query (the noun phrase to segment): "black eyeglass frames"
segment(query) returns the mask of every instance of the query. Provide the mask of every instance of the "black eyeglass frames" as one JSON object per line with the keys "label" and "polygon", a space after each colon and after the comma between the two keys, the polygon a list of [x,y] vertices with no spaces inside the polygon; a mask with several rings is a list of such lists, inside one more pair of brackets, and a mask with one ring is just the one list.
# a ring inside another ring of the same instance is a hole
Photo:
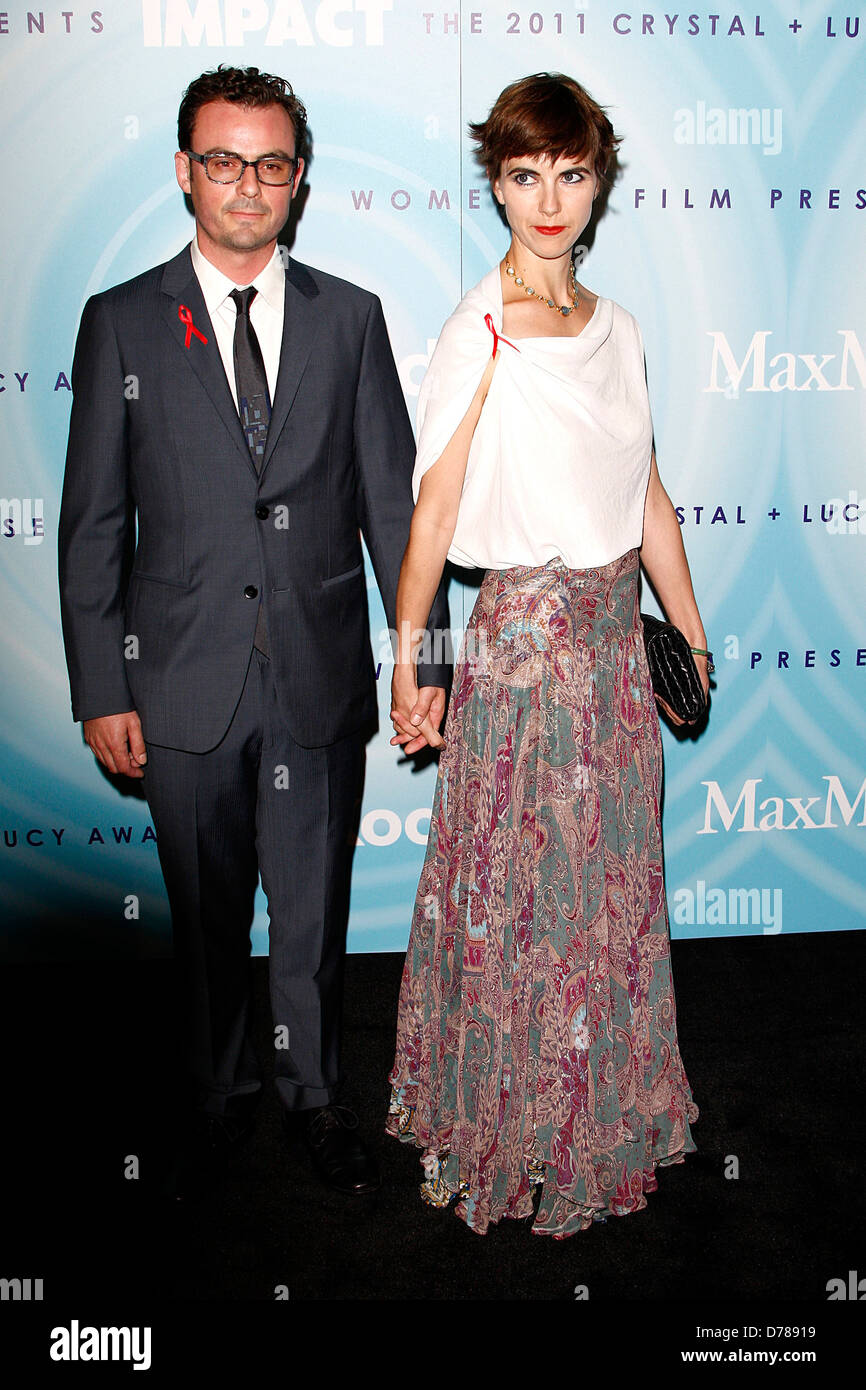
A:
{"label": "black eyeglass frames", "polygon": [[188,150],[184,151],[190,159],[200,164],[209,180],[219,184],[228,184],[239,181],[248,167],[254,168],[259,183],[272,186],[283,186],[291,183],[298,163],[297,157],[293,159],[277,155],[266,155],[254,160],[247,160],[232,152],[220,152],[203,155]]}

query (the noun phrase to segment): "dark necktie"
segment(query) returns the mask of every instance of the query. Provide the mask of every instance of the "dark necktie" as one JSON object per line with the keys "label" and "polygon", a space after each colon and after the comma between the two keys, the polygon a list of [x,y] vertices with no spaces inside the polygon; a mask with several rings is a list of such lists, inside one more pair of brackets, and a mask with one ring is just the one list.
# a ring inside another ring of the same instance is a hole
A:
{"label": "dark necktie", "polygon": [[[233,354],[239,414],[251,457],[257,472],[261,471],[271,412],[271,405],[264,362],[259,342],[249,317],[250,306],[258,290],[251,286],[241,290],[235,289],[230,292],[237,309],[233,348]],[[269,646],[263,606],[260,599],[254,644],[265,656],[269,655]]]}
{"label": "dark necktie", "polygon": [[256,287],[251,286],[244,289],[230,291],[237,310],[233,349],[235,376],[238,400],[238,409],[252,459],[257,471],[261,470],[271,411],[271,405],[264,362],[259,342],[249,318],[250,306],[257,293]]}

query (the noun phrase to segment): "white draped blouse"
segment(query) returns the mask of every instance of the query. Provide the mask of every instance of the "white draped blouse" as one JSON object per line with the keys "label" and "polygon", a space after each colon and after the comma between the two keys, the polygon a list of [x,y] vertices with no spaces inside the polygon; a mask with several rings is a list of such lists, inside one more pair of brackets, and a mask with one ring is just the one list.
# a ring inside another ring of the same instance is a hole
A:
{"label": "white draped blouse", "polygon": [[449,559],[461,566],[487,568],[538,566],[559,556],[570,569],[604,566],[642,543],[644,505],[649,476],[653,433],[640,328],[633,315],[612,300],[599,296],[592,317],[577,338],[530,337],[511,340],[501,336],[503,307],[499,266],[495,267],[466,295],[444,325],[420,389],[417,414],[418,442],[412,492],[416,502],[424,473],[437,462],[469,408],[497,340],[499,358],[471,444]]}

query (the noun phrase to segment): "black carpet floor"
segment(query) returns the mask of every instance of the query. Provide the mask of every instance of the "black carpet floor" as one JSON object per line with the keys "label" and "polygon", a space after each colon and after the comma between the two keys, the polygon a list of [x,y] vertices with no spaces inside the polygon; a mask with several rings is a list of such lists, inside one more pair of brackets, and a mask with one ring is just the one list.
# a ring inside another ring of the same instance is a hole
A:
{"label": "black carpet floor", "polygon": [[[395,955],[353,956],[347,960],[345,1059],[348,1095],[383,1166],[383,1189],[369,1198],[343,1198],[320,1187],[301,1148],[286,1147],[272,1086],[264,1094],[255,1135],[220,1182],[184,1208],[160,1198],[155,1179],[168,1133],[170,963],[6,966],[0,988],[5,1066],[2,1166],[2,1277],[43,1278],[44,1298],[69,1309],[72,1297],[91,1306],[122,1296],[130,1305],[335,1300],[587,1300],[596,1312],[627,1299],[660,1307],[694,1299],[710,1309],[737,1300],[757,1318],[773,1302],[790,1301],[789,1320],[804,1323],[808,1305],[828,1307],[827,1281],[865,1277],[863,1154],[864,964],[866,933],[825,933],[673,943],[673,958],[681,1050],[701,1116],[693,1130],[699,1151],[680,1165],[661,1169],[647,1209],[561,1241],[531,1235],[528,1222],[504,1222],[479,1238],[453,1215],[421,1204],[418,1152],[383,1135],[402,957]],[[259,1052],[266,1065],[271,1035],[265,959],[252,962]]]}

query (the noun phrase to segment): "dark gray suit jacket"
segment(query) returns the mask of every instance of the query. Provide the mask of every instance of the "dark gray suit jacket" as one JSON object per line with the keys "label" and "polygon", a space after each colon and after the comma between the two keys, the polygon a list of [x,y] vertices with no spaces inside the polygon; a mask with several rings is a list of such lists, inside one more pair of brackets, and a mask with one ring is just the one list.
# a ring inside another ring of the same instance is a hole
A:
{"label": "dark gray suit jacket", "polygon": [[[409,532],[414,442],[378,299],[367,291],[291,260],[287,272],[282,350],[265,457],[259,476],[251,460],[188,248],[168,263],[88,300],[82,318],[73,364],[73,401],[59,531],[61,611],[75,720],[137,709],[146,741],[201,753],[215,746],[227,729],[241,692],[253,642],[259,598],[264,603],[274,677],[285,719],[295,741],[309,747],[329,744],[377,719],[377,700],[360,532],[366,540],[390,628],[394,628],[397,579]],[[443,580],[431,610],[429,627],[445,634],[444,655],[418,665],[419,684],[446,685],[450,676],[447,605]],[[124,553],[138,522],[129,587],[124,583]],[[181,305],[209,341],[193,336],[187,348]]]}

